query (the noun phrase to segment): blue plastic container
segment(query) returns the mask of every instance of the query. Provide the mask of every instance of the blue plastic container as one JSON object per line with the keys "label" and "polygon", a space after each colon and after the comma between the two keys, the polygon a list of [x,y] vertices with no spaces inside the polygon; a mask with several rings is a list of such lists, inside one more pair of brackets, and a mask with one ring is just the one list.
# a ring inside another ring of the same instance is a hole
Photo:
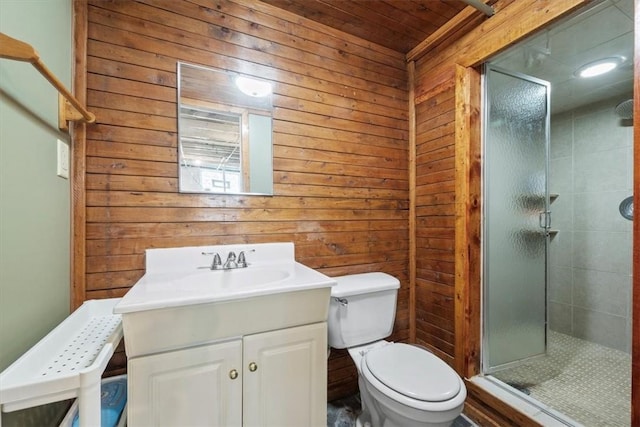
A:
{"label": "blue plastic container", "polygon": [[[115,427],[120,419],[127,400],[127,377],[123,376],[113,380],[103,381],[101,385],[101,427]],[[77,411],[72,423],[72,427],[79,427],[79,415]]]}

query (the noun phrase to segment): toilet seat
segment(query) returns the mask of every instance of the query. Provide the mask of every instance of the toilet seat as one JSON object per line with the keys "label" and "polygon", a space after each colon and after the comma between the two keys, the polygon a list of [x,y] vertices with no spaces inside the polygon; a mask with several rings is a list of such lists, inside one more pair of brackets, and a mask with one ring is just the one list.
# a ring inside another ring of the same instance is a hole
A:
{"label": "toilet seat", "polygon": [[401,343],[394,343],[370,349],[364,356],[361,362],[362,374],[369,383],[388,397],[406,405],[417,408],[434,405],[439,406],[448,406],[459,400],[462,388],[462,381],[454,370],[442,360],[426,350],[415,346]]}

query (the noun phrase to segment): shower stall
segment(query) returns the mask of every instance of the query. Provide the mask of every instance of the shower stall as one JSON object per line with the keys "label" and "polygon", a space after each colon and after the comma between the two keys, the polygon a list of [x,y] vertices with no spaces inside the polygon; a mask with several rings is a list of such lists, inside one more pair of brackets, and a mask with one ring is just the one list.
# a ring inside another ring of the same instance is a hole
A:
{"label": "shower stall", "polygon": [[[486,378],[566,424],[629,426],[631,361],[631,289],[632,225],[630,218],[633,175],[633,132],[629,99],[633,97],[633,2],[629,0],[601,1],[503,53],[485,65],[484,79],[483,162],[483,321],[482,368]],[[616,59],[618,68],[607,74],[585,79],[579,76],[580,65],[601,61],[602,57]]]}

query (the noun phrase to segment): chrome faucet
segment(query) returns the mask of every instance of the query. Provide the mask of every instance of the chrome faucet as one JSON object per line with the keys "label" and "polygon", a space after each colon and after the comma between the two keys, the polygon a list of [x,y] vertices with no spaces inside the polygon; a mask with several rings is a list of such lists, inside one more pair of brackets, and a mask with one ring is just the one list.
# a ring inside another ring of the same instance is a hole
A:
{"label": "chrome faucet", "polygon": [[246,260],[245,252],[243,251],[240,252],[237,257],[233,251],[228,254],[227,261],[222,265],[222,269],[228,269],[245,268],[249,265]]}
{"label": "chrome faucet", "polygon": [[[226,260],[223,265],[220,255],[218,253],[210,252],[202,252],[202,255],[213,255],[213,259],[210,267],[197,267],[200,268],[209,268],[212,270],[226,270],[240,268],[246,268],[248,265],[244,251],[240,252],[236,258],[235,252],[231,251],[228,255]],[[248,252],[254,252],[252,250]]]}
{"label": "chrome faucet", "polygon": [[233,269],[238,268],[238,265],[236,261],[236,255],[232,250],[228,255],[227,259],[224,264],[222,268],[225,269]]}
{"label": "chrome faucet", "polygon": [[244,251],[241,251],[238,256],[237,265],[238,268],[246,268],[247,266],[246,258],[245,255]]}
{"label": "chrome faucet", "polygon": [[217,270],[222,268],[222,264],[220,255],[217,253],[215,253],[213,258],[211,266],[211,270]]}
{"label": "chrome faucet", "polygon": [[204,256],[209,256],[213,255],[213,258],[210,266],[203,266],[197,268],[202,269],[208,268],[212,270],[217,270],[222,269],[222,264],[221,259],[219,254],[214,252],[202,252],[201,254]]}

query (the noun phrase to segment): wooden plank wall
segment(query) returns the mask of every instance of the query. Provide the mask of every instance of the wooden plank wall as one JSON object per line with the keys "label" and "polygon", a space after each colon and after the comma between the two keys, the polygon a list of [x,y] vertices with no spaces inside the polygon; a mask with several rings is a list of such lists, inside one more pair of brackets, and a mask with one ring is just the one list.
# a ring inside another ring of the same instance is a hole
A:
{"label": "wooden plank wall", "polygon": [[[381,270],[402,280],[393,340],[407,341],[409,328],[408,225],[408,97],[406,64],[403,55],[252,0],[88,0],[87,80],[89,109],[97,115],[97,124],[87,126],[86,155],[86,232],[84,284],[75,284],[82,299],[122,296],[144,274],[144,250],[150,248],[254,242],[294,241],[298,260],[331,276]],[[274,81],[274,197],[250,196],[178,194],[177,187],[176,60],[227,69]],[[357,389],[355,368],[345,351],[334,351],[330,360],[329,399],[347,395]]]}
{"label": "wooden plank wall", "polygon": [[[416,281],[416,342],[428,347],[449,363],[462,368],[468,374],[465,364],[473,364],[477,371],[478,343],[473,348],[457,349],[458,357],[465,357],[465,362],[456,361],[456,337],[455,316],[468,317],[469,313],[455,306],[454,299],[456,290],[455,264],[462,261],[456,257],[455,233],[465,231],[455,229],[456,203],[466,203],[466,200],[458,200],[455,164],[456,143],[455,128],[464,129],[455,117],[455,68],[476,66],[514,42],[585,2],[578,0],[555,2],[548,0],[499,0],[493,6],[497,14],[481,24],[470,22],[415,60],[416,157]],[[476,265],[480,255],[479,240],[467,242],[471,252],[459,255],[475,257],[469,265]],[[476,295],[480,281],[478,270],[470,278]],[[472,308],[474,313],[480,313],[480,301],[478,297]],[[476,318],[463,321],[476,328],[480,321]],[[468,345],[459,339],[459,345]],[[479,217],[472,220],[479,222]]]}
{"label": "wooden plank wall", "polygon": [[449,364],[453,364],[454,350],[454,284],[455,262],[455,160],[454,155],[455,89],[452,83],[446,85],[426,95],[416,107],[416,188],[415,192],[416,232],[416,278],[415,282],[416,302],[416,343],[428,347]]}

